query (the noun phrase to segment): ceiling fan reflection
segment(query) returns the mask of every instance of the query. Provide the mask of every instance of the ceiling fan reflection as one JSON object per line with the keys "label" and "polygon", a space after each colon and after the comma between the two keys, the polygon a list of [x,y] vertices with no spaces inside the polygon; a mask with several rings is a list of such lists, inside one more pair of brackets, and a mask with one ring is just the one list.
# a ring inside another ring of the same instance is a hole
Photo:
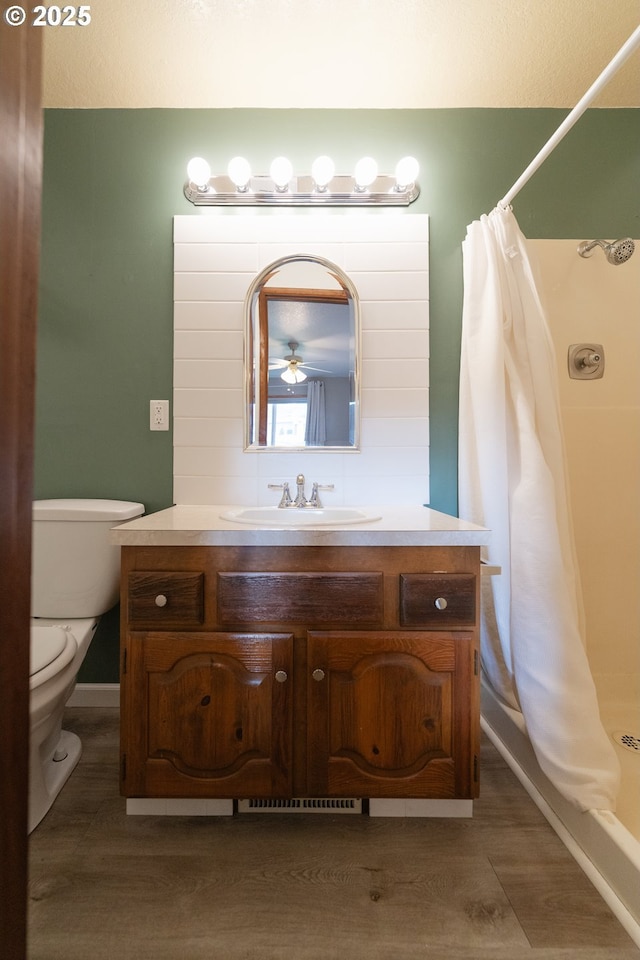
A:
{"label": "ceiling fan reflection", "polygon": [[313,366],[309,363],[305,363],[302,357],[296,354],[299,345],[297,341],[292,340],[287,343],[291,353],[282,358],[269,358],[269,370],[275,370],[282,369],[281,378],[287,382],[292,383],[299,383],[306,379],[308,374],[305,371],[324,373],[330,373],[331,371]]}

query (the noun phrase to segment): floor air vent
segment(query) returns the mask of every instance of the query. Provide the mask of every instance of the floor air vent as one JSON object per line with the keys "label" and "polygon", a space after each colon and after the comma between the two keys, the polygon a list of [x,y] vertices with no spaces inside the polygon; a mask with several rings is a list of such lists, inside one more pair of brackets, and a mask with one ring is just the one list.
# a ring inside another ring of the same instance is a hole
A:
{"label": "floor air vent", "polygon": [[358,814],[362,813],[362,800],[350,798],[293,798],[289,799],[254,799],[238,800],[238,813],[321,813]]}

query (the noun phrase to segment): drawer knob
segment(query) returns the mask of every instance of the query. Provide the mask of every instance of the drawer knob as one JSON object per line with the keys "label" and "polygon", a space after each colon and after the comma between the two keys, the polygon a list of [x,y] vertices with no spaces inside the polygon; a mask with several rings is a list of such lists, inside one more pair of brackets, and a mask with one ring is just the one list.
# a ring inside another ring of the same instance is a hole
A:
{"label": "drawer knob", "polygon": [[325,677],[325,671],[320,668],[315,668],[312,673],[312,678],[318,682],[322,681]]}
{"label": "drawer knob", "polygon": [[160,594],[155,597],[155,605],[161,608],[167,606],[167,598],[164,594]]}
{"label": "drawer knob", "polygon": [[439,610],[445,610],[448,605],[446,598],[442,597],[437,597],[434,602],[435,607]]}
{"label": "drawer knob", "polygon": [[275,680],[279,683],[284,683],[288,679],[288,675],[286,671],[282,670],[278,670],[275,674]]}

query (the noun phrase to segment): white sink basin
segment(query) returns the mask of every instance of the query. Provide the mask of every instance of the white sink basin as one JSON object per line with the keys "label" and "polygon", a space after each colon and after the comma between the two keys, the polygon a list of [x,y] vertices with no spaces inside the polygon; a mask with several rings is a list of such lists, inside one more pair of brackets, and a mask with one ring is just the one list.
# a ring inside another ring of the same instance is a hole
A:
{"label": "white sink basin", "polygon": [[219,515],[226,520],[238,523],[284,527],[344,525],[362,523],[379,520],[379,515],[352,507],[300,508],[293,507],[281,508],[275,506],[235,508]]}

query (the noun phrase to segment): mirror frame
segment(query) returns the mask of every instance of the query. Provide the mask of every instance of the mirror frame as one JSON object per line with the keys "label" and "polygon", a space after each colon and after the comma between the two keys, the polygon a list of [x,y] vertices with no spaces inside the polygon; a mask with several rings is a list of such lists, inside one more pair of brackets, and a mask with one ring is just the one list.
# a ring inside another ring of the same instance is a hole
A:
{"label": "mirror frame", "polygon": [[[245,386],[244,401],[245,452],[291,453],[296,452],[314,453],[327,452],[360,452],[360,439],[361,399],[360,392],[361,328],[360,303],[356,287],[347,274],[336,264],[325,258],[308,254],[294,254],[279,258],[268,265],[254,278],[247,291],[244,307],[244,338],[243,363]],[[256,338],[254,311],[267,282],[286,265],[294,262],[305,262],[317,264],[334,277],[345,292],[353,307],[354,337],[354,366],[353,373],[355,410],[354,419],[353,444],[342,446],[270,446],[254,441],[251,410],[266,405],[268,393],[268,342],[260,323],[258,333],[258,356],[254,364],[254,345]]]}

